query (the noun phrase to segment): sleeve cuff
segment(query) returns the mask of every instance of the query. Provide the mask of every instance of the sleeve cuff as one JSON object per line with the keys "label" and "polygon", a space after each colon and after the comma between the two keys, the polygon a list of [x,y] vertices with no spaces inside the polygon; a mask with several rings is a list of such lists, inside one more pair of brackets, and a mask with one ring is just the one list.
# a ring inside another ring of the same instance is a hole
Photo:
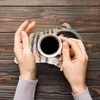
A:
{"label": "sleeve cuff", "polygon": [[17,86],[14,98],[14,100],[33,100],[35,95],[36,86],[38,81],[37,79],[35,80],[26,80],[20,77],[19,76],[19,81]]}
{"label": "sleeve cuff", "polygon": [[74,94],[72,93],[74,100],[93,100],[89,92],[88,87],[86,87],[86,90],[79,94]]}
{"label": "sleeve cuff", "polygon": [[29,80],[23,79],[23,78],[19,76],[19,81],[22,80],[20,81],[25,81],[27,83],[37,83],[38,81],[38,79],[34,80]]}

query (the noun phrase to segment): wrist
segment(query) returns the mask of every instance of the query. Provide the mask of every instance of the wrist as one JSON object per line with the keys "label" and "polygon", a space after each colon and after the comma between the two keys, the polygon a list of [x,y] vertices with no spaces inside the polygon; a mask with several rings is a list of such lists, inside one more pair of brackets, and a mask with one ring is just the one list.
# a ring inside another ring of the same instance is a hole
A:
{"label": "wrist", "polygon": [[27,72],[23,74],[20,74],[20,78],[21,77],[26,80],[36,80],[36,72],[34,73]]}
{"label": "wrist", "polygon": [[86,84],[78,84],[75,86],[71,86],[73,94],[79,94],[86,90]]}

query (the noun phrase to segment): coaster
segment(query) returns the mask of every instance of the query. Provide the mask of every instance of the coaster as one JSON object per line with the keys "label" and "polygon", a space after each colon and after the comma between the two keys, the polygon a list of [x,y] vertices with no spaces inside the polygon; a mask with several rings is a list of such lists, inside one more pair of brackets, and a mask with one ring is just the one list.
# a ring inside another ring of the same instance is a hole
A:
{"label": "coaster", "polygon": [[[75,31],[75,29],[74,31],[68,23],[64,23],[59,26],[53,29],[51,29],[47,31],[34,33],[31,33],[29,37],[30,43],[30,47],[32,52],[35,57],[36,61],[36,63],[45,63],[52,64],[58,67],[60,67],[60,62],[58,60],[58,55],[57,57],[49,58],[42,56],[38,51],[38,44],[37,46],[38,42],[38,41],[41,37],[42,36],[46,34],[56,34],[57,36],[62,35],[68,38],[71,37],[69,38],[74,38],[81,39],[82,40],[81,36],[79,35],[80,34]],[[71,34],[67,34],[63,31],[72,31],[74,34],[73,34],[70,32],[69,33]]]}

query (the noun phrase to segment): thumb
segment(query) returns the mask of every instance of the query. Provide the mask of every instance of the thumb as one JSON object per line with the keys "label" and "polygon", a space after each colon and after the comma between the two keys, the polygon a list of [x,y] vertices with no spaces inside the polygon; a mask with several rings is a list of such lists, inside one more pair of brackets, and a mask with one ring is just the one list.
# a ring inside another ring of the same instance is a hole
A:
{"label": "thumb", "polygon": [[29,41],[27,33],[24,31],[22,31],[22,41],[23,49],[28,49],[29,47]]}
{"label": "thumb", "polygon": [[70,61],[70,54],[69,45],[65,42],[63,42],[63,48],[62,52],[63,58],[63,63],[65,63],[69,61]]}

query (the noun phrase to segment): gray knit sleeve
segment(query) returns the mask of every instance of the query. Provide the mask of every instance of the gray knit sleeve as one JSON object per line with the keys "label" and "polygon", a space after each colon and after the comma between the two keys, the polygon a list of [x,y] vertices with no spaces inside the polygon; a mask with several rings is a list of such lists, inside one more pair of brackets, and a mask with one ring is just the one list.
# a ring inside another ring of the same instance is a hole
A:
{"label": "gray knit sleeve", "polygon": [[91,96],[87,87],[86,86],[86,90],[79,94],[74,94],[72,93],[74,100],[93,100]]}
{"label": "gray knit sleeve", "polygon": [[19,81],[16,89],[15,95],[13,100],[34,100],[35,92],[36,87],[38,80],[24,80],[23,78],[19,77]]}

